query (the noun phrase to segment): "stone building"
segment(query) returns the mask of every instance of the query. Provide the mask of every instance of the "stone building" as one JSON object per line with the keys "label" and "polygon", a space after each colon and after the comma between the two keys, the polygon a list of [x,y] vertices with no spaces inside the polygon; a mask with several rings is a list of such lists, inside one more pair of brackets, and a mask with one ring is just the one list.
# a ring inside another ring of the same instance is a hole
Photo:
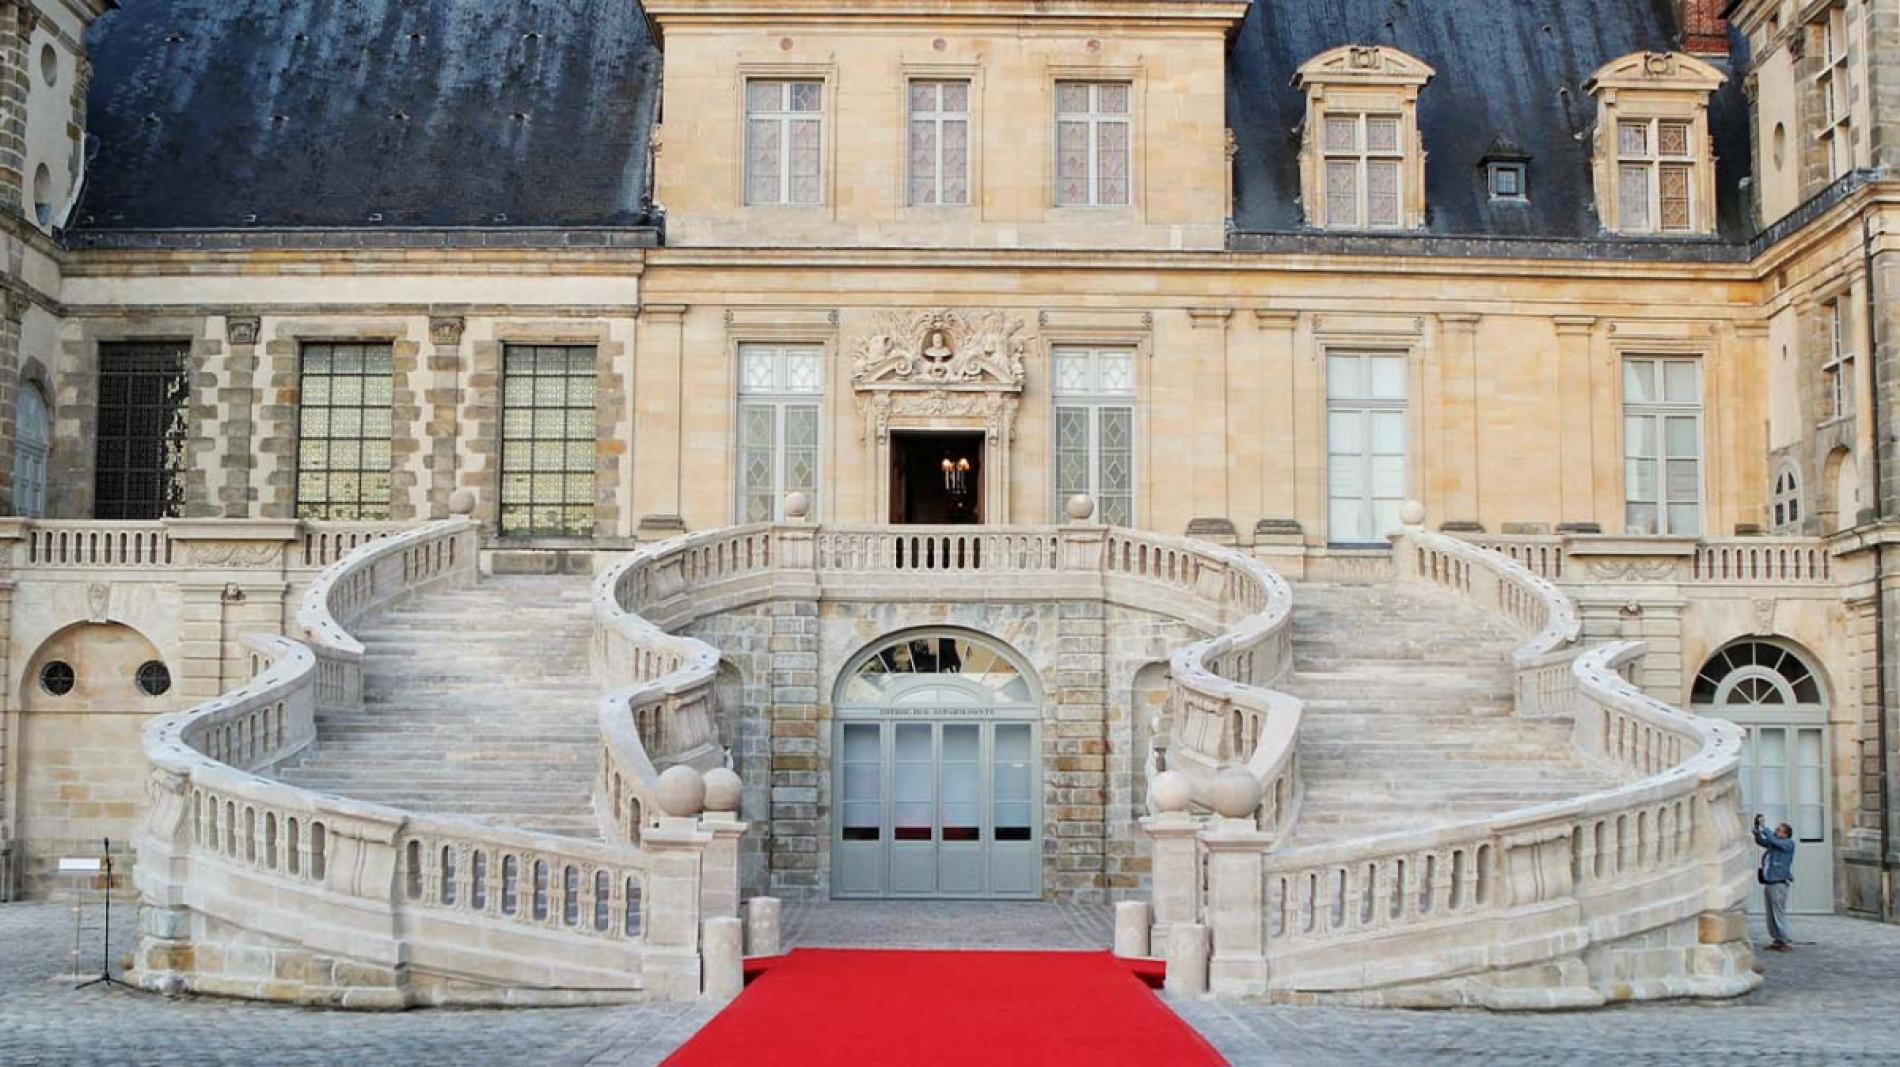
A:
{"label": "stone building", "polygon": [[[653,761],[734,768],[743,783],[737,886],[781,896],[1137,896],[1159,890],[1162,839],[1141,832],[1158,766],[1195,768],[1179,649],[1234,622],[1183,591],[1136,593],[1117,529],[1194,539],[1235,582],[1249,560],[1295,582],[1296,656],[1348,681],[1347,701],[1470,707],[1512,681],[1483,665],[1460,685],[1393,680],[1381,664],[1437,655],[1435,635],[1504,663],[1489,624],[1363,594],[1417,569],[1393,543],[1416,500],[1429,529],[1507,557],[1574,607],[1578,645],[1645,641],[1630,680],[1654,701],[1742,726],[1741,803],[1795,824],[1804,846],[1799,906],[1892,919],[1897,629],[1887,533],[1900,493],[1895,374],[1900,0],[1299,4],[1290,0],[894,0],[795,7],[758,0],[562,0],[552,4],[10,0],[0,6],[0,232],[8,250],[0,370],[0,538],[6,554],[0,896],[58,892],[53,862],[111,836],[117,851],[152,813],[139,730],[254,679],[259,634],[306,636],[306,592],[349,550],[428,520],[472,519],[489,592],[416,604],[396,658],[453,672],[457,646],[532,675],[521,637],[559,661],[561,575],[622,574],[614,605],[718,650],[715,710],[689,708]],[[1308,704],[1303,823],[1280,827],[1270,776],[1259,830],[1316,842],[1327,817],[1372,832],[1382,789],[1398,807],[1466,801],[1356,774],[1353,746],[1400,743],[1315,714],[1334,698],[1297,667],[1285,686]],[[675,593],[734,563],[693,559],[681,586],[632,593],[643,545],[755,524],[771,530],[772,581],[687,604]],[[1412,777],[1496,774],[1489,812],[1603,785],[1588,759],[1515,769],[1561,738],[1500,733],[1493,765],[1437,752]],[[280,734],[253,762],[292,783],[399,805],[404,765],[337,744],[293,757]],[[590,782],[598,744],[561,735],[552,682],[535,727]],[[637,828],[613,766],[568,806]],[[446,885],[487,886],[500,864],[482,851],[428,862]],[[1244,715],[1206,754],[1208,777],[1265,743]],[[459,811],[567,833],[563,815],[473,800]],[[986,568],[1063,573],[966,584],[918,573]],[[356,704],[390,693],[372,646]],[[955,793],[964,776],[988,798],[954,819]],[[1086,582],[1055,562],[1108,553]]]}

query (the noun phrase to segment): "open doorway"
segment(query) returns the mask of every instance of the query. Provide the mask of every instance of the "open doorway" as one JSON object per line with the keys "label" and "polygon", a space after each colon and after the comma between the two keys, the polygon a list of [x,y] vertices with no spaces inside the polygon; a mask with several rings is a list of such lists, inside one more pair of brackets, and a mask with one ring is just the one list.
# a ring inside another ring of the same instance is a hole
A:
{"label": "open doorway", "polygon": [[891,435],[891,465],[890,523],[897,524],[928,524],[957,525],[982,523],[982,467],[985,448],[984,432],[893,431]]}

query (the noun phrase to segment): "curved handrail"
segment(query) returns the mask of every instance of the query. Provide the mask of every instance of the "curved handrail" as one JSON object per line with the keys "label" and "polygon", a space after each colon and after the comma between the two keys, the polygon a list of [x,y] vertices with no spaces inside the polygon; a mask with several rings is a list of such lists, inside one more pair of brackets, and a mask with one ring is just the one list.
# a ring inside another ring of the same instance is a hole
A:
{"label": "curved handrail", "polygon": [[1554,584],[1505,554],[1414,525],[1392,535],[1395,543],[1406,547],[1399,555],[1400,573],[1450,589],[1495,610],[1530,633],[1513,651],[1514,662],[1521,667],[1541,661],[1544,657],[1575,644],[1581,634],[1581,618],[1573,601]]}
{"label": "curved handrail", "polygon": [[1293,753],[1301,707],[1297,699],[1266,687],[1290,665],[1291,588],[1276,573],[1240,553],[1210,543],[1103,526],[1019,527],[823,527],[753,524],[686,535],[643,548],[600,576],[594,585],[596,675],[610,682],[630,678],[639,684],[605,694],[599,706],[605,758],[596,797],[605,828],[620,840],[637,840],[642,812],[653,812],[655,771],[667,762],[719,760],[712,722],[719,652],[704,642],[672,633],[695,619],[770,598],[777,582],[800,579],[805,596],[899,575],[942,580],[1004,576],[1061,594],[1064,581],[1086,580],[1067,594],[1114,599],[1130,586],[1163,591],[1169,611],[1202,629],[1219,631],[1171,655],[1170,706],[1178,748],[1170,748],[1202,798],[1221,769],[1244,766],[1261,780],[1261,826],[1280,830],[1290,822],[1299,795]]}
{"label": "curved handrail", "polygon": [[[360,546],[324,572],[304,599],[297,616],[310,642],[275,636],[246,637],[258,671],[248,683],[190,709],[156,719],[144,730],[143,747],[152,770],[152,799],[139,845],[137,881],[147,907],[202,912],[226,924],[256,929],[260,914],[279,917],[267,933],[344,960],[411,960],[444,975],[502,984],[516,983],[521,959],[547,959],[555,937],[561,962],[547,969],[548,981],[561,990],[620,997],[638,990],[643,957],[625,955],[648,944],[642,914],[653,888],[648,855],[641,850],[490,824],[470,817],[421,813],[298,787],[266,775],[313,740],[326,660],[360,665],[362,647],[344,626],[406,593],[475,575],[475,525],[457,518]],[[140,981],[149,988],[176,988],[186,980],[160,942],[156,953],[141,945]],[[413,995],[393,977],[389,988],[339,988],[330,994],[346,1005],[397,1007]],[[233,882],[257,887],[238,914],[221,908]],[[216,976],[199,973],[191,979],[195,987],[252,995]],[[470,953],[466,929],[473,924],[494,951]],[[327,908],[328,923],[306,923],[303,915]],[[331,903],[341,897],[352,901],[339,914]]]}

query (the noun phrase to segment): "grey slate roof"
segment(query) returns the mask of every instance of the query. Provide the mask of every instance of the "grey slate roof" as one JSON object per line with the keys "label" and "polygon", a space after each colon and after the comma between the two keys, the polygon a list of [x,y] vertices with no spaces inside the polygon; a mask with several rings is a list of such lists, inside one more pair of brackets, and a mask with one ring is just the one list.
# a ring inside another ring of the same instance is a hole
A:
{"label": "grey slate roof", "polygon": [[659,57],[634,0],[126,0],[96,23],[88,40],[96,63],[89,99],[89,130],[97,139],[76,227],[357,227],[381,213],[381,225],[450,226],[621,226],[643,223],[648,137],[657,101]]}
{"label": "grey slate roof", "polygon": [[[1594,213],[1587,135],[1595,120],[1595,106],[1582,85],[1604,63],[1632,52],[1673,50],[1679,40],[1667,0],[1256,0],[1236,37],[1228,66],[1228,117],[1237,139],[1235,224],[1240,231],[1280,232],[1302,230],[1296,130],[1304,119],[1305,95],[1291,86],[1294,74],[1307,59],[1344,44],[1384,44],[1414,55],[1438,71],[1419,96],[1419,130],[1427,153],[1427,230],[1446,235],[1594,238],[1602,232]],[[1739,182],[1750,172],[1747,104],[1736,70],[1743,66],[1739,50],[1734,63],[1718,65],[1731,77],[1711,102],[1711,128],[1718,160],[1719,231],[1728,239],[1744,239],[1753,232]],[[1530,155],[1528,204],[1491,203],[1480,163],[1486,151],[1501,137]],[[1734,49],[1746,48],[1739,35],[1732,35]]]}
{"label": "grey slate roof", "polygon": [[[628,226],[646,223],[647,141],[657,106],[659,59],[637,0],[128,0],[97,23],[90,38],[95,64],[89,107],[93,157],[75,227],[82,230],[406,226]],[[1257,0],[1237,34],[1229,61],[1228,118],[1238,141],[1235,222],[1241,232],[1301,232],[1296,152],[1304,102],[1291,80],[1301,62],[1341,43],[1386,43],[1422,58],[1439,72],[1421,94],[1420,123],[1428,153],[1428,231],[1446,236],[1597,238],[1584,134],[1595,116],[1581,83],[1604,62],[1633,51],[1675,46],[1669,0]],[[1723,238],[1751,234],[1739,181],[1748,171],[1747,114],[1739,78],[1733,77],[1713,102]],[[1492,204],[1479,161],[1501,139],[1531,156],[1529,204]]]}

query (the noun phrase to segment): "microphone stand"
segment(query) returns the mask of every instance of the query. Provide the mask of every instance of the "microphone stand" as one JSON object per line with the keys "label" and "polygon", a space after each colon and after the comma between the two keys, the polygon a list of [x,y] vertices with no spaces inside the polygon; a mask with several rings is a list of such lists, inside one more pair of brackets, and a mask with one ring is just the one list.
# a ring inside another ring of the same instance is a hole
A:
{"label": "microphone stand", "polygon": [[75,986],[75,990],[84,989],[101,984],[131,989],[135,987],[110,974],[111,942],[111,894],[113,886],[112,869],[112,858],[110,854],[110,838],[103,840],[104,923],[102,935],[101,971],[99,975]]}

